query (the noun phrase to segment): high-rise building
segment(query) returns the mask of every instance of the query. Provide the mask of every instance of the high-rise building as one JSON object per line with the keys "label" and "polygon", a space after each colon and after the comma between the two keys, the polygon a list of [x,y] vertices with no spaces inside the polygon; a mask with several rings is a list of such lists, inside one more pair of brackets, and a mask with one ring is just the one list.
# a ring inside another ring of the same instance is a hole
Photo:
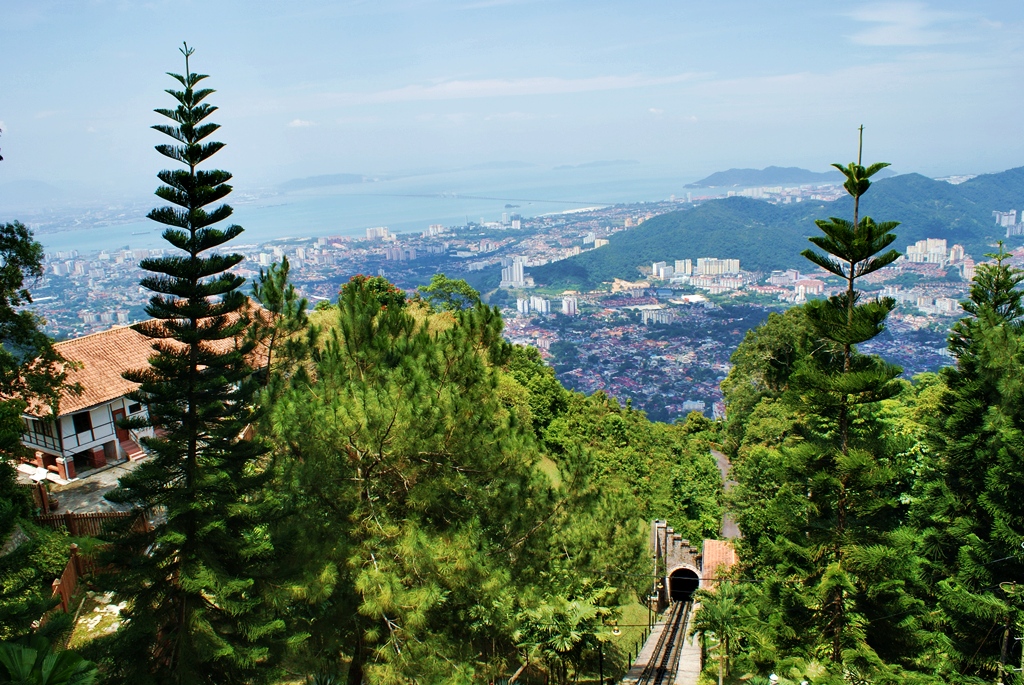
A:
{"label": "high-rise building", "polygon": [[390,234],[387,227],[374,227],[366,229],[366,235],[367,239],[382,239],[386,240],[390,238]]}
{"label": "high-rise building", "polygon": [[961,274],[963,279],[967,281],[971,281],[974,279],[976,272],[976,266],[974,261],[971,257],[964,258],[961,268]]}
{"label": "high-rise building", "polygon": [[653,310],[642,310],[642,320],[645,325],[652,324],[672,324],[676,319],[676,315],[672,310],[664,309],[657,309]]}
{"label": "high-rise building", "polygon": [[525,316],[529,314],[530,310],[530,301],[525,298],[517,298],[517,310],[518,314]]}
{"label": "high-rise building", "polygon": [[915,263],[924,263],[945,264],[949,258],[949,253],[945,239],[939,239],[930,238],[918,241],[913,245],[908,246],[906,252],[906,257],[908,261]]}
{"label": "high-rise building", "polygon": [[594,244],[595,249],[608,245],[610,241],[606,239],[596,238]]}
{"label": "high-rise building", "polygon": [[1003,227],[1012,227],[1016,225],[1017,214],[1017,210],[1010,210],[1006,212],[994,211],[992,213],[996,224]]}
{"label": "high-rise building", "polygon": [[578,298],[571,296],[567,296],[562,298],[562,314],[568,316],[576,316],[578,313]]}
{"label": "high-rise building", "polygon": [[540,314],[550,314],[550,301],[540,296],[530,296],[530,309]]}
{"label": "high-rise building", "polygon": [[955,243],[950,250],[949,262],[953,264],[957,264],[963,261],[965,256],[965,251],[963,246]]}
{"label": "high-rise building", "polygon": [[740,271],[740,264],[738,259],[722,259],[706,257],[697,259],[696,269],[697,275],[704,275],[709,276],[727,274],[738,274]]}
{"label": "high-rise building", "polygon": [[692,261],[691,259],[685,259],[681,260],[675,260],[674,269],[676,276],[691,276],[693,272]]}
{"label": "high-rise building", "polygon": [[514,257],[512,262],[507,267],[502,269],[502,278],[499,287],[504,288],[521,288],[526,287],[524,270],[525,260],[521,257]]}

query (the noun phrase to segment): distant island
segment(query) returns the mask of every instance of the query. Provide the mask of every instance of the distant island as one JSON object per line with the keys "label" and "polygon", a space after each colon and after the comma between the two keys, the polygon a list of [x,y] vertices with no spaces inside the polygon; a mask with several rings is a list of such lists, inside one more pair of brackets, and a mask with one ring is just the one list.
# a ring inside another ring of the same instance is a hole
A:
{"label": "distant island", "polygon": [[[797,167],[786,167],[770,166],[763,169],[732,169],[714,173],[704,179],[685,186],[689,188],[734,187],[756,187],[761,186],[838,183],[843,179],[839,171],[815,172]],[[875,178],[882,178],[895,175],[887,169],[879,173]]]}

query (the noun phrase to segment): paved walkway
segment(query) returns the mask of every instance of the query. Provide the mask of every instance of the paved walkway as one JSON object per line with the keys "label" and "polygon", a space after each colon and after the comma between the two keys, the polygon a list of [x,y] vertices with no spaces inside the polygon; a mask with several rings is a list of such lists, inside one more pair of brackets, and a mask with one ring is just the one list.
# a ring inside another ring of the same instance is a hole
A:
{"label": "paved walkway", "polygon": [[[720,451],[712,449],[711,452],[716,458],[726,493],[735,485],[735,481],[728,479],[730,466],[731,466],[726,455]],[[736,522],[727,510],[723,515],[721,527],[721,534],[723,538],[728,539],[743,537]]]}
{"label": "paved walkway", "polygon": [[59,507],[55,513],[71,512],[76,513],[109,512],[129,510],[130,506],[117,505],[104,499],[105,494],[117,486],[118,479],[138,466],[142,461],[130,461],[116,464],[88,474],[84,477],[64,485],[51,486],[51,493],[59,499]]}
{"label": "paved walkway", "polygon": [[700,663],[700,648],[696,638],[690,638],[689,634],[694,614],[699,608],[700,604],[694,604],[693,611],[688,619],[686,630],[687,637],[680,658],[673,685],[696,685],[701,672]]}

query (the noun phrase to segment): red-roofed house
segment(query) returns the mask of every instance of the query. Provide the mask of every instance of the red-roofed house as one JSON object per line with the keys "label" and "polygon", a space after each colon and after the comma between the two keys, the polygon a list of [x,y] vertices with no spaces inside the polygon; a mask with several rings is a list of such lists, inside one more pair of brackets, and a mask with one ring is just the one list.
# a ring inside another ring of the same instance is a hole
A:
{"label": "red-roofed house", "polygon": [[[154,342],[131,327],[116,327],[109,330],[54,344],[54,348],[66,359],[81,365],[69,374],[68,382],[82,387],[81,394],[64,393],[59,402],[59,416],[54,417],[48,407],[30,406],[23,415],[25,430],[21,441],[24,446],[35,451],[35,462],[66,480],[73,480],[83,471],[104,466],[109,463],[144,457],[139,439],[153,435],[153,429],[123,429],[116,424],[126,417],[140,418],[148,415],[146,406],[126,398],[138,385],[123,378],[123,372],[148,368]],[[250,353],[250,362],[256,369],[267,363],[267,350],[263,344]],[[215,350],[225,352],[239,343],[232,337],[212,343]],[[246,315],[265,319],[270,315],[258,306],[247,310]],[[165,338],[161,343],[172,347],[180,344]],[[230,314],[231,320],[239,314]]]}
{"label": "red-roofed house", "polygon": [[56,348],[67,360],[80,363],[82,367],[69,374],[69,383],[79,383],[83,391],[78,395],[64,393],[59,402],[59,416],[54,417],[47,407],[31,406],[23,416],[26,430],[22,437],[22,444],[35,452],[35,463],[54,472],[62,479],[73,480],[82,471],[103,466],[109,463],[143,456],[138,439],[153,433],[152,429],[130,430],[117,427],[117,422],[129,416],[140,417],[147,415],[145,406],[125,398],[138,385],[121,377],[126,370],[147,368],[152,353],[152,340],[129,327],[118,327],[106,331],[54,344]]}

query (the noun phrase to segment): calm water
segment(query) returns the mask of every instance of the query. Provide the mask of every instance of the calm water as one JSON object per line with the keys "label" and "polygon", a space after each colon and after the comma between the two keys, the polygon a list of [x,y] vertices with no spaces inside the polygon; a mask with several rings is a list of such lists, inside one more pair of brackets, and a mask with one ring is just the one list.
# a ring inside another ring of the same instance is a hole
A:
{"label": "calm water", "polygon": [[[498,221],[503,212],[532,216],[590,206],[663,200],[674,194],[685,197],[684,185],[692,178],[655,175],[628,166],[590,169],[453,172],[272,195],[247,200],[237,191],[229,200],[235,209],[233,220],[247,230],[238,240],[240,244],[262,243],[281,238],[331,235],[363,236],[367,227],[387,226],[394,232],[421,232],[431,224],[462,225],[468,221]],[[47,251],[78,249],[83,255],[103,249],[160,247],[166,245],[160,236],[161,227],[144,217],[147,210],[140,206],[135,217],[129,214],[110,225],[97,226],[68,214],[67,228],[36,235]]]}

